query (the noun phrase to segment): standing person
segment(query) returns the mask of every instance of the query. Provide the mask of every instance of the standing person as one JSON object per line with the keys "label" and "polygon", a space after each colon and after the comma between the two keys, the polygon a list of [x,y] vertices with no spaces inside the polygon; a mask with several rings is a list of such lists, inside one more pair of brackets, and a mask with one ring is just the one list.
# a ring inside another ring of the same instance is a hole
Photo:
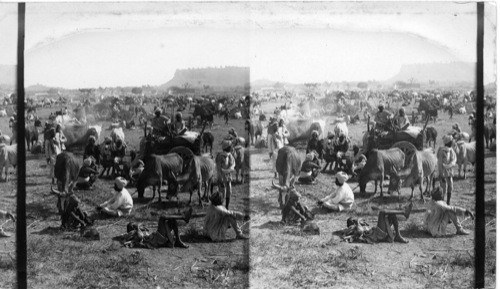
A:
{"label": "standing person", "polygon": [[[339,169],[342,170],[346,170],[347,162],[347,153],[349,149],[349,140],[344,134],[340,134],[337,139],[333,141],[333,145],[335,158],[335,167],[334,169],[335,171]],[[346,161],[346,164],[344,164],[344,161]]]}
{"label": "standing person", "polygon": [[267,141],[269,150],[269,157],[272,158],[272,156],[276,149],[276,144],[274,138],[275,133],[278,131],[278,123],[276,119],[277,118],[271,117],[267,129]]}
{"label": "standing person", "polygon": [[61,152],[66,150],[65,144],[67,141],[67,140],[63,132],[62,133],[62,128],[60,124],[57,124],[56,126],[54,140],[55,145],[57,154],[61,153]]}
{"label": "standing person", "polygon": [[97,209],[100,212],[108,216],[116,217],[120,217],[124,215],[129,215],[133,208],[133,200],[128,190],[124,188],[127,184],[127,181],[123,177],[118,177],[115,179],[114,190],[114,194],[112,198],[98,206]]}
{"label": "standing person", "polygon": [[438,186],[432,194],[432,201],[430,204],[430,209],[427,213],[424,224],[427,231],[434,237],[446,236],[446,228],[449,222],[453,222],[456,228],[456,235],[467,235],[470,233],[468,231],[464,230],[460,223],[459,224],[457,215],[469,215],[474,221],[474,216],[470,210],[461,208],[460,207],[450,206],[444,202],[443,198],[443,194],[440,188]]}
{"label": "standing person", "polygon": [[12,132],[12,136],[10,144],[11,146],[13,143],[17,143],[17,115],[18,114],[14,113],[13,114],[9,120],[9,127],[10,127]]}
{"label": "standing person", "polygon": [[56,160],[57,155],[61,152],[58,150],[58,146],[55,143],[55,128],[52,126],[46,128],[46,130],[44,134],[44,138],[45,142],[44,145],[46,160],[49,167],[49,176],[52,180],[52,184],[56,183],[55,182],[54,168]]}
{"label": "standing person", "polygon": [[229,205],[232,188],[231,187],[232,176],[231,174],[235,168],[235,160],[231,152],[232,146],[232,142],[228,140],[224,140],[222,143],[222,150],[224,151],[218,153],[216,157],[216,164],[218,180],[219,188],[223,190],[226,202],[226,209],[228,209]]}
{"label": "standing person", "polygon": [[453,168],[456,163],[457,159],[456,153],[452,148],[453,141],[453,137],[450,135],[445,135],[443,138],[443,142],[444,146],[439,148],[437,152],[438,168],[438,174],[442,190],[447,193],[447,204],[450,205],[450,201],[453,188]]}
{"label": "standing person", "polygon": [[227,107],[226,107],[224,111],[223,112],[224,119],[225,121],[225,125],[228,125],[229,115],[229,111]]}
{"label": "standing person", "polygon": [[348,179],[348,175],[344,172],[338,172],[335,177],[336,178],[335,183],[338,187],[335,192],[319,201],[318,200],[318,205],[323,208],[325,208],[334,211],[342,211],[351,209],[354,202],[354,196],[351,188],[346,182]]}
{"label": "standing person", "polygon": [[[14,223],[16,220],[15,216],[11,213],[6,211],[0,210],[0,218],[10,218]],[[11,235],[3,230],[2,225],[0,225],[0,237],[10,237]]]}
{"label": "standing person", "polygon": [[281,118],[278,123],[278,128],[276,134],[275,132],[275,137],[278,150],[279,149],[286,145],[288,145],[288,138],[290,135],[284,123],[284,120]]}
{"label": "standing person", "polygon": [[226,232],[229,225],[232,227],[236,234],[236,239],[248,239],[248,237],[243,234],[241,229],[237,222],[237,219],[247,221],[251,218],[247,215],[242,214],[244,213],[229,210],[222,205],[222,198],[221,193],[217,192],[210,197],[211,204],[208,209],[205,217],[204,228],[205,234],[213,241],[226,241]]}

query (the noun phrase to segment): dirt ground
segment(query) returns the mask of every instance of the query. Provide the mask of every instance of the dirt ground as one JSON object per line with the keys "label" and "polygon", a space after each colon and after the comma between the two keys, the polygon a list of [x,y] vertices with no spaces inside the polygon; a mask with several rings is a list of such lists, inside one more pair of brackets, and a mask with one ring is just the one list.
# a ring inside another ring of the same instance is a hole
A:
{"label": "dirt ground", "polygon": [[[418,199],[414,204],[414,208],[408,220],[401,217],[402,235],[410,240],[408,244],[394,243],[364,244],[346,243],[333,236],[332,232],[345,228],[347,219],[351,216],[365,219],[370,225],[376,225],[378,210],[382,208],[400,208],[406,201],[398,202],[397,196],[385,194],[384,199],[377,195],[360,196],[359,189],[354,190],[355,196],[355,204],[351,212],[329,213],[316,207],[315,200],[331,193],[335,188],[333,174],[321,174],[316,185],[296,185],[302,196],[301,202],[316,214],[315,220],[320,228],[322,234],[316,236],[304,235],[298,227],[280,225],[281,215],[277,201],[278,191],[272,188],[271,183],[273,176],[270,170],[268,151],[264,149],[252,149],[251,154],[251,165],[250,206],[252,215],[250,251],[250,284],[252,288],[293,288],[300,287],[315,288],[319,287],[354,288],[463,288],[472,286],[474,268],[474,222],[468,218],[463,222],[464,228],[472,233],[467,236],[455,236],[455,227],[450,224],[447,231],[449,235],[443,238],[433,238],[425,233],[422,226],[427,206]],[[486,179],[485,191],[487,235],[486,250],[487,288],[495,288],[496,192],[495,184],[496,176],[496,157],[489,153],[485,159]],[[475,195],[474,173],[469,172],[466,180],[456,178],[452,205],[469,208],[474,211]],[[444,132],[450,131],[453,122],[458,122],[463,129],[470,132],[465,115],[455,115],[451,122],[448,117],[441,113],[437,122],[429,124],[438,129],[438,145],[442,143],[441,138]],[[349,134],[355,143],[361,144],[361,137],[366,129],[366,124],[349,125]],[[269,103],[262,107],[267,114],[279,104]],[[409,199],[411,188],[402,189],[402,198]],[[373,192],[374,186],[373,182],[367,186],[367,192]],[[355,188],[358,183],[350,183],[351,188]],[[304,159],[305,149],[299,150]]]}
{"label": "dirt ground", "polygon": [[[164,198],[161,206],[156,199],[151,203],[137,201],[136,188],[128,188],[134,199],[134,209],[131,215],[120,219],[97,219],[95,226],[100,234],[100,241],[88,241],[81,238],[78,232],[59,232],[60,221],[56,207],[56,197],[50,194],[50,182],[48,169],[43,155],[27,155],[27,181],[28,283],[31,288],[154,288],[158,286],[162,288],[172,287],[199,288],[244,288],[248,287],[248,240],[234,240],[235,234],[230,228],[228,232],[229,242],[217,243],[210,242],[202,233],[203,218],[192,219],[189,224],[179,221],[181,237],[191,248],[186,249],[172,248],[163,248],[154,250],[125,248],[111,238],[126,233],[126,224],[131,221],[144,223],[151,231],[156,230],[158,217],[150,213],[177,212],[176,202],[166,202]],[[92,212],[96,206],[112,196],[113,179],[100,179],[95,183],[93,191],[76,191],[85,211]],[[230,120],[227,126],[223,124],[223,119],[216,118],[212,132],[215,137],[214,154],[220,150],[220,141],[227,133],[229,127],[234,127],[239,134],[244,134],[244,124],[242,120]],[[10,288],[15,280],[15,263],[8,255],[1,253],[0,258],[0,288]],[[248,183],[243,184],[233,184],[233,193],[230,209],[248,213]],[[2,209],[15,210],[15,174],[12,182],[0,184]],[[144,132],[139,128],[135,130],[125,130],[126,140],[129,149],[138,149],[139,140]],[[0,251],[13,251],[15,257],[15,237],[7,239],[0,239]],[[100,140],[110,134],[109,123],[104,122]],[[195,211],[203,211],[198,205],[198,197],[194,194],[193,199]],[[188,194],[182,193],[180,199],[182,204],[186,205],[189,198]],[[11,222],[3,227],[11,232],[15,229]],[[43,117],[48,116],[49,111],[45,109],[38,113]],[[242,227],[244,233],[249,234],[249,227],[248,223]],[[147,188],[145,198],[151,198],[152,192]]]}

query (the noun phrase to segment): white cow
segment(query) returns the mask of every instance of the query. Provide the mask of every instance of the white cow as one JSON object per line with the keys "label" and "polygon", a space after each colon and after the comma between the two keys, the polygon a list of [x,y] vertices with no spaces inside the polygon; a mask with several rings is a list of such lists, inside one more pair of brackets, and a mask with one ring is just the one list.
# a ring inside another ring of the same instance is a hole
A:
{"label": "white cow", "polygon": [[2,109],[1,111],[0,109],[0,117],[7,117],[7,113],[6,109]]}
{"label": "white cow", "polygon": [[240,111],[236,112],[235,111],[234,117],[237,119],[241,119],[242,117],[242,115]]}
{"label": "white cow", "polygon": [[465,180],[466,176],[466,168],[468,163],[469,163],[473,165],[475,164],[476,154],[476,142],[474,141],[475,142],[466,143],[465,141],[461,140],[456,143],[454,147],[457,156],[458,174],[459,178],[460,176],[461,167],[463,166],[464,178]]}
{"label": "white cow", "polygon": [[2,173],[5,166],[5,179],[3,179],[7,182],[9,178],[8,168],[11,166],[15,167],[17,164],[17,144],[9,145],[2,143],[1,142],[0,147],[0,180],[2,177]]}

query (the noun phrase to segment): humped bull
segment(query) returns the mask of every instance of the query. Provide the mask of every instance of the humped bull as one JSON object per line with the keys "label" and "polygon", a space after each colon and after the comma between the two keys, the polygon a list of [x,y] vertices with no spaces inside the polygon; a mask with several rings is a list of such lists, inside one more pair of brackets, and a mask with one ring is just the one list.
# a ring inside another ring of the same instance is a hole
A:
{"label": "humped bull", "polygon": [[458,174],[459,178],[461,175],[462,166],[463,166],[464,180],[466,177],[466,168],[468,163],[474,165],[476,160],[476,144],[475,140],[474,142],[467,143],[463,141],[459,141],[455,144],[454,149],[457,156]]}
{"label": "humped bull", "polygon": [[[430,192],[432,181],[432,186],[434,189],[434,174],[437,169],[437,157],[430,148],[423,151],[418,151],[410,157],[410,160],[407,166],[403,169],[394,174],[394,171],[390,173],[390,185],[389,190],[398,190],[398,194],[401,187],[411,187],[412,190],[410,200],[413,199],[414,193],[414,188],[418,183],[421,194],[421,199],[424,200],[423,194],[426,192]],[[424,180],[427,180],[425,191],[422,190]]]}
{"label": "humped bull", "polygon": [[199,157],[195,155],[195,157],[199,158],[201,172],[202,178],[202,185],[205,188],[202,200],[203,199],[207,200],[212,195],[213,191],[213,187],[216,183],[216,165],[214,160],[208,155],[205,154]]}
{"label": "humped bull", "polygon": [[71,193],[78,179],[78,175],[83,163],[82,157],[78,157],[69,152],[65,151],[57,155],[54,170],[54,175],[57,181],[57,191],[62,192]]}
{"label": "humped bull", "polygon": [[110,134],[110,136],[114,144],[119,139],[121,139],[124,144],[125,142],[125,135],[122,127],[115,127],[117,128],[113,128]]}
{"label": "humped bull", "polygon": [[370,180],[375,180],[375,190],[374,195],[377,191],[377,182],[380,181],[381,196],[383,196],[383,182],[385,175],[394,170],[398,171],[404,168],[405,162],[405,155],[401,149],[397,148],[392,148],[385,150],[379,150],[375,149],[369,152],[367,156],[367,163],[363,168],[360,173],[359,182],[360,190],[362,194],[366,193],[366,185]]}
{"label": "humped bull", "polygon": [[300,173],[301,165],[301,159],[296,149],[290,146],[285,146],[278,151],[276,162],[276,169],[278,173],[279,177],[279,185],[274,184],[274,181],[272,181],[272,185],[279,190],[279,196],[278,200],[281,209],[284,206],[282,194],[286,194],[285,199],[289,192],[293,188],[296,177],[298,177]]}
{"label": "humped bull", "polygon": [[320,138],[322,134],[325,130],[326,122],[323,120],[307,120],[297,119],[289,122],[286,126],[288,131],[290,135],[288,138],[289,143],[300,141],[307,141],[311,136],[313,131],[317,131]]}
{"label": "humped bull", "polygon": [[183,168],[183,159],[176,153],[170,153],[166,155],[150,155],[144,158],[144,170],[139,177],[137,181],[137,190],[139,199],[144,198],[144,192],[146,187],[153,186],[153,195],[152,200],[155,197],[156,189],[158,190],[159,198],[159,202],[161,202],[161,187],[163,183],[163,180],[171,181],[176,178],[174,177],[181,173]]}
{"label": "humped bull", "polygon": [[87,125],[66,125],[62,128],[67,140],[66,145],[67,149],[84,147],[88,144],[88,140],[90,136],[94,136],[98,141],[102,128],[100,125],[89,126]]}

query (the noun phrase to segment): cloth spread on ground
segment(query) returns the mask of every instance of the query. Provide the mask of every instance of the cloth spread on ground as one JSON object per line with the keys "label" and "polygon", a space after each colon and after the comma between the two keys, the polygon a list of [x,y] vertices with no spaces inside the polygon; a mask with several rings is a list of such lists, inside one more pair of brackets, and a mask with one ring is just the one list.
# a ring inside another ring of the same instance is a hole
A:
{"label": "cloth spread on ground", "polygon": [[345,229],[333,232],[333,234],[339,236],[343,241],[352,242],[367,243],[371,244],[383,241],[388,237],[387,233],[383,231],[378,227],[372,227],[367,223],[363,219],[349,218],[348,223],[352,224]]}
{"label": "cloth spread on ground", "polygon": [[180,137],[190,142],[190,143],[194,143],[194,142],[199,135],[199,133],[194,131],[187,131],[183,134],[176,137]]}

